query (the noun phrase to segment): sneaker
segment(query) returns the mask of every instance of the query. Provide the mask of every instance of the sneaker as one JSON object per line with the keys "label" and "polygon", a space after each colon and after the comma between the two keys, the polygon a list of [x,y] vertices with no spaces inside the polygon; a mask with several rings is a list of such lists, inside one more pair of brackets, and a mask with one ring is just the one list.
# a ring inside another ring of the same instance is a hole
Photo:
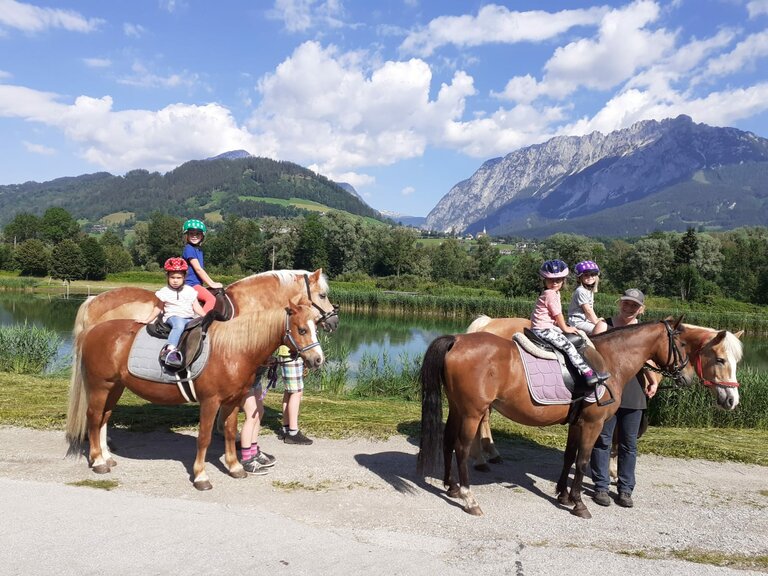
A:
{"label": "sneaker", "polygon": [[284,440],[284,439],[287,434],[287,432],[281,427],[280,427],[277,432],[277,436],[279,440]]}
{"label": "sneaker", "polygon": [[304,435],[300,430],[295,435],[285,434],[284,439],[285,444],[310,445],[313,443],[313,440]]}
{"label": "sneaker", "polygon": [[251,458],[262,466],[266,468],[270,467],[274,465],[276,461],[275,457],[260,450],[256,455]]}
{"label": "sneaker", "polygon": [[243,467],[248,474],[257,475],[264,475],[269,472],[269,468],[261,464],[257,461],[256,456],[255,456],[242,463]]}
{"label": "sneaker", "polygon": [[172,367],[181,367],[183,363],[183,356],[179,350],[172,350],[166,354],[164,361],[165,364]]}
{"label": "sneaker", "polygon": [[593,497],[593,501],[598,505],[606,507],[611,505],[611,500],[609,496],[607,491],[603,490],[599,490],[594,493]]}
{"label": "sneaker", "polygon": [[620,492],[617,501],[617,505],[627,508],[632,508],[634,504],[630,493],[626,492]]}

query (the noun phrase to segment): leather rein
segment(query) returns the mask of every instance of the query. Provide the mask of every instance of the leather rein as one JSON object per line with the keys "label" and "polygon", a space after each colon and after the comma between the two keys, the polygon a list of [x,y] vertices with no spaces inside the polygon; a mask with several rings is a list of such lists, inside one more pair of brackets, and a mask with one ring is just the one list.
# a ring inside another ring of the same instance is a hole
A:
{"label": "leather rein", "polygon": [[334,304],[332,310],[327,312],[322,309],[312,298],[310,286],[309,275],[304,273],[304,279],[308,298],[312,306],[320,312],[320,317],[318,323],[324,327],[329,328],[328,321],[332,318],[338,316],[338,306]]}
{"label": "leather rein", "polygon": [[658,373],[667,378],[673,379],[677,387],[683,386],[682,379],[682,372],[689,363],[689,357],[683,359],[683,355],[676,342],[676,336],[680,334],[680,330],[674,329],[670,326],[667,320],[662,321],[665,327],[668,339],[668,354],[666,367],[662,368],[658,368],[646,362],[643,366],[643,369]]}

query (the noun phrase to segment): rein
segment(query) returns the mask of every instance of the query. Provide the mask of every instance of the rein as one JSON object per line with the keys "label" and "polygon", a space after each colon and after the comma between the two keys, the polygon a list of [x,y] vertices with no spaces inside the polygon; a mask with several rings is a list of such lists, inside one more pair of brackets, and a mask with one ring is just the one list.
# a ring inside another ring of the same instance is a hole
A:
{"label": "rein", "polygon": [[705,387],[713,387],[720,386],[728,388],[737,388],[741,385],[736,381],[732,382],[728,381],[720,381],[718,382],[706,379],[703,375],[702,362],[700,352],[701,352],[701,348],[695,352],[696,361],[694,365],[697,375]]}
{"label": "rein", "polygon": [[[682,372],[689,363],[689,358],[682,359],[682,354],[675,341],[675,337],[680,334],[679,330],[671,328],[667,320],[661,321],[664,325],[667,333],[669,347],[668,348],[668,361],[666,367],[662,368],[658,368],[646,362],[643,366],[643,369],[658,373],[667,378],[672,378],[675,382],[677,387],[684,386],[681,384],[682,376]],[[669,362],[670,358],[673,361]]]}
{"label": "rein", "polygon": [[312,306],[320,312],[319,323],[324,325],[333,317],[338,316],[338,306],[333,304],[333,309],[329,312],[325,312],[312,298],[308,273],[303,275],[307,293],[307,296]]}

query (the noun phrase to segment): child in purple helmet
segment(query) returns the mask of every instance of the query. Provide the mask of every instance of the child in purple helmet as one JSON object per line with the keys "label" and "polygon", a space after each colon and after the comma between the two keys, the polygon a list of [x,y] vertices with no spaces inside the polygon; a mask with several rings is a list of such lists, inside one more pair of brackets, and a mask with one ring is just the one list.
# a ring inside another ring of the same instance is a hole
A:
{"label": "child in purple helmet", "polygon": [[597,316],[594,310],[594,295],[598,290],[600,269],[593,260],[585,260],[575,265],[575,271],[579,285],[573,293],[568,310],[568,324],[583,331],[589,335],[601,333],[607,331],[607,325],[604,319]]}
{"label": "child in purple helmet", "polygon": [[538,272],[543,279],[545,287],[537,301],[531,317],[531,329],[536,335],[564,352],[579,371],[584,377],[588,385],[595,386],[599,381],[598,377],[593,370],[563,333],[578,333],[577,329],[567,325],[562,313],[562,307],[559,293],[569,272],[567,265],[560,259],[545,261]]}

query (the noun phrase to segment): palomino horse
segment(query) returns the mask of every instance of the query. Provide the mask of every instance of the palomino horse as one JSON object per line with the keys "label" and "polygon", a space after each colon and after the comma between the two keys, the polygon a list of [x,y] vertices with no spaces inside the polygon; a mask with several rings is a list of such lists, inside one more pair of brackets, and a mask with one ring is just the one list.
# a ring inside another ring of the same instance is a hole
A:
{"label": "palomino horse", "polygon": [[[569,405],[539,405],[532,402],[517,346],[508,339],[481,332],[439,337],[431,343],[425,355],[421,373],[422,391],[421,445],[418,460],[419,473],[431,472],[442,448],[444,463],[444,480],[449,496],[463,498],[466,512],[479,516],[482,512],[470,490],[467,462],[470,445],[477,432],[484,413],[492,406],[503,415],[519,423],[536,427],[568,422]],[[588,468],[591,451],[604,423],[618,409],[624,384],[651,359],[668,375],[683,383],[690,382],[694,369],[688,364],[689,356],[698,357],[701,373],[722,384],[727,376],[735,386],[735,363],[740,358],[741,344],[734,335],[724,332],[715,337],[718,345],[727,340],[728,356],[703,352],[711,341],[711,329],[683,326],[680,319],[671,327],[668,321],[641,324],[615,329],[591,339],[604,361],[603,369],[612,374],[608,382],[617,401],[609,405],[583,404],[570,428],[563,469],[557,486],[559,502],[575,504],[574,514],[587,518],[591,515],[581,499],[582,479]],[[441,391],[444,386],[449,403],[449,413],[443,436]],[[460,485],[454,482],[451,471],[454,450],[457,457]],[[574,461],[577,465],[570,493],[567,492],[567,480]],[[723,398],[721,403],[733,407],[739,398],[736,391],[736,400]]]}
{"label": "palomino horse", "polygon": [[[325,360],[317,338],[316,320],[319,315],[304,295],[294,297],[286,309],[282,303],[266,310],[246,311],[240,306],[238,316],[227,322],[214,323],[209,329],[210,350],[208,363],[195,382],[195,392],[200,405],[200,419],[197,443],[197,453],[193,468],[193,483],[198,490],[207,490],[212,487],[205,470],[205,459],[216,414],[220,406],[225,416],[225,460],[230,476],[239,478],[247,475],[237,458],[235,447],[237,409],[252,383],[256,370],[280,344],[284,343],[301,355],[308,367],[317,368]],[[181,404],[187,401],[176,385],[146,381],[131,375],[127,368],[127,360],[135,336],[145,325],[129,320],[108,320],[91,327],[82,334],[81,378],[71,388],[66,433],[70,445],[69,454],[79,454],[87,430],[90,445],[89,458],[93,471],[106,474],[114,463],[106,442],[106,428],[113,410],[125,388],[153,403],[168,405]]]}

